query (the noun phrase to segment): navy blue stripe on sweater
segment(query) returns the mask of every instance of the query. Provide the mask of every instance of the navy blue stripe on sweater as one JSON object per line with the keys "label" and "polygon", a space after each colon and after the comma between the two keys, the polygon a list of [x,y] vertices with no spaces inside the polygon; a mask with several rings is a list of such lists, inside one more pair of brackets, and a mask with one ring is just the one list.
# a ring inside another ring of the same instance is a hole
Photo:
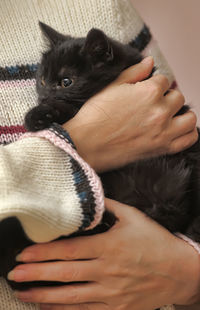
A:
{"label": "navy blue stripe on sweater", "polygon": [[145,49],[148,44],[150,43],[152,36],[149,29],[145,24],[143,28],[141,31],[135,39],[128,43],[133,47],[136,48],[141,52]]}
{"label": "navy blue stripe on sweater", "polygon": [[70,159],[71,165],[73,172],[72,171],[75,186],[77,194],[78,195],[81,206],[83,219],[78,231],[82,231],[91,225],[92,224],[90,223],[94,221],[95,213],[96,213],[95,206],[95,201],[94,194],[92,190],[92,188],[87,177],[79,163],[76,161],[71,157]]}
{"label": "navy blue stripe on sweater", "polygon": [[[83,169],[78,162],[71,157],[70,158],[71,166],[73,171],[72,174],[73,174],[74,184],[80,203],[83,217],[82,222],[79,228],[79,231],[83,231],[85,228],[89,227],[92,221],[94,221],[95,213],[96,213],[95,208],[96,204],[95,203],[95,199],[93,191],[89,181]],[[49,129],[66,142],[70,144],[74,149],[76,147],[75,146],[68,132],[63,129],[59,124],[53,123]]]}
{"label": "navy blue stripe on sweater", "polygon": [[0,67],[0,81],[13,80],[24,80],[31,79],[35,78],[37,69],[38,68],[38,64],[27,64],[25,65],[20,65],[22,66],[15,65],[17,66],[4,67]]}

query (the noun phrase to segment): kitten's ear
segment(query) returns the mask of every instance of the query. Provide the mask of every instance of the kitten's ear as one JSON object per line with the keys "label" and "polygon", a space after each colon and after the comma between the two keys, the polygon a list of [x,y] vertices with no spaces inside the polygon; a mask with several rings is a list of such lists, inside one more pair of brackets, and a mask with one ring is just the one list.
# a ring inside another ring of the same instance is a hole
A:
{"label": "kitten's ear", "polygon": [[41,30],[45,37],[48,41],[52,47],[60,43],[69,39],[72,37],[64,35],[58,32],[49,26],[44,23],[43,23],[39,21],[39,25]]}
{"label": "kitten's ear", "polygon": [[85,53],[90,55],[93,62],[97,63],[104,62],[108,62],[113,60],[113,52],[112,43],[110,39],[108,38],[104,32],[98,29],[93,28],[88,32],[85,43],[83,47],[83,50]]}

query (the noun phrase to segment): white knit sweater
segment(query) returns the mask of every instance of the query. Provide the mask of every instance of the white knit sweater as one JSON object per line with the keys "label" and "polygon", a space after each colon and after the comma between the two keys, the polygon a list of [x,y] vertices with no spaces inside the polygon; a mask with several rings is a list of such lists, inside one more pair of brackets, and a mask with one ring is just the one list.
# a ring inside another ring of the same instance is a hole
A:
{"label": "white knit sweater", "polygon": [[[79,156],[67,140],[62,137],[55,131],[45,131],[33,137],[27,137],[17,141],[23,132],[23,119],[27,110],[37,104],[35,88],[35,80],[33,74],[35,66],[39,61],[44,44],[40,35],[38,24],[39,19],[61,32],[75,36],[84,36],[93,27],[101,28],[110,36],[124,43],[134,42],[145,56],[151,54],[154,58],[155,64],[158,72],[166,75],[172,85],[174,80],[173,74],[155,42],[148,32],[142,20],[128,0],[43,0],[39,1],[25,0],[8,0],[0,2],[0,136],[0,144],[16,142],[0,148],[0,219],[13,215],[18,217],[21,222],[26,233],[33,241],[40,242],[52,240],[63,234],[67,234],[77,230],[84,222],[83,202],[81,200],[74,181],[74,168],[73,163],[77,164],[84,177],[91,186],[86,191],[87,195],[93,193],[93,203],[91,207],[95,208],[96,216],[89,222],[90,227],[96,225],[100,219],[103,211],[103,192],[98,178],[94,172]],[[24,310],[39,309],[37,305],[21,303],[15,298],[5,281],[0,279],[0,310]],[[144,37],[148,41],[144,44]],[[58,192],[55,198],[54,191]],[[166,310],[172,309],[171,305]],[[55,205],[60,207],[55,209]]]}

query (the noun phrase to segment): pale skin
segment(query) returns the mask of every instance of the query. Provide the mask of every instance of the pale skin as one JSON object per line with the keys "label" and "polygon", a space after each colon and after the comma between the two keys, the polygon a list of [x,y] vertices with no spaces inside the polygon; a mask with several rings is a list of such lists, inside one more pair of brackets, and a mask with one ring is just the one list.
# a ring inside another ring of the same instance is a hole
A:
{"label": "pale skin", "polygon": [[[9,274],[9,278],[19,282],[24,281],[35,281],[39,280],[69,282],[82,282],[78,284],[56,287],[31,289],[25,292],[16,292],[16,296],[23,301],[41,303],[41,309],[62,310],[70,309],[79,310],[128,310],[132,309],[143,310],[153,310],[165,304],[191,304],[199,300],[200,284],[200,261],[197,252],[189,245],[176,237],[136,209],[105,198],[105,206],[117,216],[118,220],[111,230],[99,235],[76,238],[35,245],[26,249],[18,256],[18,260],[27,263],[18,266]],[[64,125],[69,132],[81,156],[98,172],[116,168],[139,158],[145,158],[159,154],[177,152],[192,145],[197,140],[196,117],[192,111],[181,116],[173,117],[184,103],[184,96],[179,91],[171,91],[164,97],[169,85],[167,79],[162,76],[156,76],[144,81],[149,75],[153,67],[153,58],[149,58],[143,63],[139,64],[124,71],[117,80],[100,93],[89,100],[86,104],[73,119]]]}

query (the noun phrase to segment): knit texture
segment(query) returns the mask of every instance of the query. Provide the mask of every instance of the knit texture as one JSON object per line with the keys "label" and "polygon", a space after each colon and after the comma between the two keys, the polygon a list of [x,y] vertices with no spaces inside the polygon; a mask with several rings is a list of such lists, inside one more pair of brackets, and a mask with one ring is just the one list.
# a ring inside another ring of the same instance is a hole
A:
{"label": "knit texture", "polygon": [[[166,61],[160,51],[148,28],[128,0],[61,0],[57,1],[51,0],[34,1],[26,0],[8,0],[0,2],[0,27],[1,31],[0,40],[0,144],[5,145],[18,140],[25,131],[23,123],[25,113],[31,108],[37,104],[37,96],[35,90],[35,74],[42,50],[46,48],[39,31],[38,20],[43,21],[63,33],[78,37],[85,36],[92,27],[96,27],[105,31],[107,35],[124,43],[130,43],[138,48],[144,56],[153,55],[157,72],[167,76],[172,87],[176,87],[173,74]],[[13,145],[8,145],[0,150],[0,154],[2,181],[1,188],[5,189],[1,193],[7,201],[2,207],[1,217],[9,216],[11,212],[19,218],[27,234],[35,241],[48,241],[64,233],[69,233],[76,229],[93,227],[99,220],[103,209],[102,205],[102,190],[98,179],[93,171],[78,155],[71,144],[58,129],[53,128],[49,131],[44,131],[31,136],[27,134],[24,138]],[[15,299],[4,280],[0,280],[0,310],[10,309],[15,310],[38,309],[37,305],[24,304]],[[6,198],[6,189],[10,179],[15,183],[20,180],[10,191],[11,195]],[[87,216],[88,204],[87,197],[91,200],[89,218]],[[54,205],[59,206],[55,217],[53,210]],[[42,234],[38,234],[37,227],[42,227]],[[48,214],[45,213],[45,205],[48,205]],[[31,213],[26,207],[31,204]],[[7,169],[12,165],[16,165],[14,169]],[[55,198],[54,191],[60,193]],[[10,201],[16,199],[14,206]],[[30,174],[30,179],[26,176]],[[42,186],[42,196],[40,191]]]}
{"label": "knit texture", "polygon": [[0,199],[1,203],[0,208],[0,220],[8,217],[15,216],[19,219],[26,234],[33,242],[47,242],[55,239],[63,235],[68,235],[78,230],[91,229],[99,223],[102,217],[103,209],[103,192],[99,178],[97,176],[87,163],[82,160],[66,139],[62,139],[52,131],[44,130],[34,136],[28,135],[15,143],[2,148],[0,154]]}

